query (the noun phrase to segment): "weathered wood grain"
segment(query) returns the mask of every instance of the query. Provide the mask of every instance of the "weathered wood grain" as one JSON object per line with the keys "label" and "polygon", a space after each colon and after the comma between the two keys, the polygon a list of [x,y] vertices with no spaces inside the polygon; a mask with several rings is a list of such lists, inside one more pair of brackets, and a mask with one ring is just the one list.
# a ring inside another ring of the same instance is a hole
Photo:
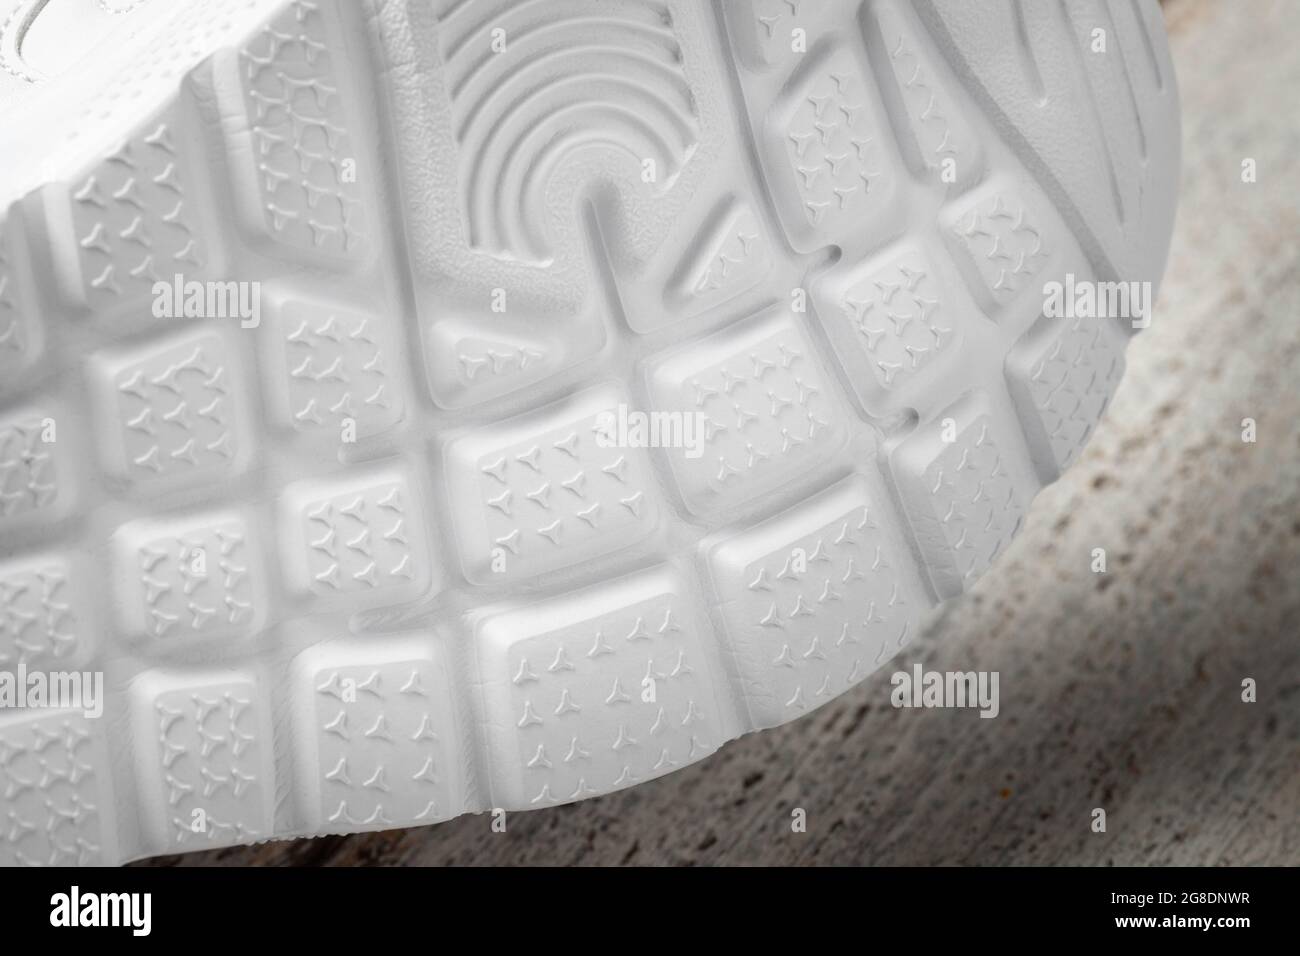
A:
{"label": "weathered wood grain", "polygon": [[[1022,537],[973,594],[951,604],[897,662],[897,667],[1000,671],[1002,716],[982,721],[972,712],[895,710],[889,706],[889,666],[852,692],[795,724],[732,743],[712,759],[630,791],[551,810],[512,815],[506,835],[492,833],[486,817],[463,818],[432,828],[222,851],[152,862],[191,864],[1300,864],[1300,208],[1300,131],[1293,98],[1300,87],[1300,30],[1287,3],[1172,0],[1166,6],[1184,105],[1183,195],[1172,258],[1153,327],[1132,345],[1129,372],[1105,421],[1079,465],[1036,501]],[[1108,833],[1091,833],[1089,812],[1098,805],[1108,810]],[[1246,416],[1258,420],[1258,443],[1242,444],[1239,427]],[[1090,551],[1107,548],[1109,574],[1090,573]],[[1257,159],[1259,182],[1240,183],[1242,158]],[[808,811],[807,834],[790,832],[792,807]],[[1258,680],[1259,702],[1239,701],[1244,677]]]}

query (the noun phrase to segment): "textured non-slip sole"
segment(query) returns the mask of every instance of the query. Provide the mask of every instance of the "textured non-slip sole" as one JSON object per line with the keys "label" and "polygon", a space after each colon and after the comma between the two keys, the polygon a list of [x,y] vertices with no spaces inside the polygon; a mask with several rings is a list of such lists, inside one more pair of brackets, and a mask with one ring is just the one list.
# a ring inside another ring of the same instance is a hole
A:
{"label": "textured non-slip sole", "polygon": [[[1172,225],[1179,156],[1176,88],[1156,4],[1123,0],[1041,2],[737,0],[719,7],[683,0],[254,0],[224,5],[168,3],[141,48],[118,51],[6,122],[0,155],[17,156],[0,209],[0,670],[104,672],[104,717],[43,708],[0,713],[0,863],[101,863],[250,841],[433,823],[467,812],[539,808],[616,790],[702,759],[729,739],[796,718],[855,685],[905,645],[931,607],[970,588],[1017,533],[1035,494],[1079,455],[1121,377],[1130,321],[1044,316],[1047,281],[1159,281]],[[254,283],[261,319],[158,317],[155,282]],[[702,450],[603,442],[601,424],[624,408],[702,422]]]}

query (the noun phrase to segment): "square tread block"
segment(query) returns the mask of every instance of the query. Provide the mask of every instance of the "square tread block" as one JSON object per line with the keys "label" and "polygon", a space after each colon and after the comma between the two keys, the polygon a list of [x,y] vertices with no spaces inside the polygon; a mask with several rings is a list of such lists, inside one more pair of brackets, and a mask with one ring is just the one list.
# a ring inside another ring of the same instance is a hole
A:
{"label": "square tread block", "polygon": [[616,390],[598,388],[548,407],[537,413],[453,439],[446,452],[448,490],[465,574],[475,584],[517,581],[611,553],[643,539],[658,527],[660,507],[644,450],[611,446],[602,427],[627,400]]}
{"label": "square tread block", "polygon": [[654,777],[708,755],[722,743],[724,724],[708,640],[679,583],[663,569],[485,618],[477,629],[475,641],[488,733],[495,799],[506,809],[533,808],[612,791]]}
{"label": "square tread block", "polygon": [[428,640],[416,635],[322,644],[303,652],[293,663],[294,709],[297,732],[298,784],[302,811],[313,833],[341,833],[432,823],[450,818],[462,810],[466,759],[450,693],[451,680],[443,654]]}
{"label": "square tread block", "polygon": [[725,330],[659,361],[648,371],[655,410],[698,418],[702,446],[665,449],[674,477],[689,508],[697,514],[709,513],[737,501],[747,501],[800,476],[839,449],[848,435],[843,409],[805,335],[788,316],[772,315]]}
{"label": "square tread block", "polygon": [[286,489],[280,508],[285,575],[292,591],[328,606],[385,604],[417,597],[433,584],[433,576],[423,502],[404,464],[391,462],[363,473],[300,481]]}
{"label": "square tread block", "polygon": [[46,710],[18,711],[0,718],[0,866],[71,866],[116,865],[115,814],[112,802],[110,765],[104,735],[105,723],[75,710]]}
{"label": "square tread block", "polygon": [[887,507],[870,496],[864,480],[854,477],[802,504],[727,539],[710,551],[710,566],[733,657],[752,720],[758,729],[778,725],[825,703],[875,670],[914,635],[920,615],[928,606],[914,562]]}
{"label": "square tread block", "polygon": [[195,639],[226,642],[248,638],[257,632],[265,616],[266,595],[259,540],[242,511],[233,510],[159,519],[142,519],[125,525],[116,533],[114,546],[117,557],[117,581],[121,598],[118,604],[119,623],[130,638],[156,643]]}
{"label": "square tread block", "polygon": [[259,677],[255,673],[236,671],[197,674],[150,671],[141,676],[132,686],[132,709],[141,817],[149,847],[156,852],[176,852],[255,841],[272,836],[276,786],[270,713]]}

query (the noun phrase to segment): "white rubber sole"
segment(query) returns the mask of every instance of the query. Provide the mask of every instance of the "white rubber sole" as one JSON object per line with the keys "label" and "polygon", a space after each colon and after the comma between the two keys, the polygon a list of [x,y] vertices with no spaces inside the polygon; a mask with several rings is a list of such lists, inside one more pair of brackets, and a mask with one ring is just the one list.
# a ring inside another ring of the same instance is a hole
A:
{"label": "white rubber sole", "polygon": [[[0,863],[94,863],[267,839],[425,824],[488,808],[532,809],[608,792],[702,759],[728,739],[797,718],[862,680],[906,644],[927,609],[973,585],[1016,533],[1036,492],[1077,457],[1121,377],[1128,322],[1043,317],[1043,283],[1066,277],[1159,281],[1172,224],[1180,135],[1173,75],[1155,3],[733,2],[718,10],[693,2],[254,0],[214,13],[203,3],[172,4],[145,49],[118,51],[5,126],[28,150],[0,220],[0,669],[103,671],[105,716],[36,709],[0,714]],[[259,282],[261,320],[156,318],[155,281]],[[621,406],[703,423],[703,451],[602,443],[596,425]]]}

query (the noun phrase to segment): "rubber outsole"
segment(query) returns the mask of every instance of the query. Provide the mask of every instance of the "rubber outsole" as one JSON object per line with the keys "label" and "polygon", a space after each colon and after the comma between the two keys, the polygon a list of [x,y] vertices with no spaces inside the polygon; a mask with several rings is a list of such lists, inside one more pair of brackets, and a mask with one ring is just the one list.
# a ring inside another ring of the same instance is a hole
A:
{"label": "rubber outsole", "polygon": [[[1042,284],[1063,277],[1159,280],[1172,221],[1178,155],[1177,96],[1155,4],[1009,4],[975,18],[961,3],[738,1],[718,10],[675,1],[382,3],[262,0],[213,16],[196,3],[170,8],[152,41],[170,54],[97,85],[57,166],[20,174],[0,234],[0,666],[104,671],[105,717],[32,709],[0,718],[0,863],[116,863],[163,852],[435,822],[469,811],[530,809],[608,792],[701,759],[729,739],[799,717],[859,682],[908,642],[931,607],[972,587],[1016,534],[1037,491],[1077,458],[1121,377],[1128,322],[1044,317]],[[155,284],[175,278],[259,283],[261,323],[158,318]],[[622,407],[701,421],[702,452],[599,441],[601,427]],[[1097,27],[1112,36],[1109,55],[1086,46]],[[32,141],[59,138],[57,116]]]}

